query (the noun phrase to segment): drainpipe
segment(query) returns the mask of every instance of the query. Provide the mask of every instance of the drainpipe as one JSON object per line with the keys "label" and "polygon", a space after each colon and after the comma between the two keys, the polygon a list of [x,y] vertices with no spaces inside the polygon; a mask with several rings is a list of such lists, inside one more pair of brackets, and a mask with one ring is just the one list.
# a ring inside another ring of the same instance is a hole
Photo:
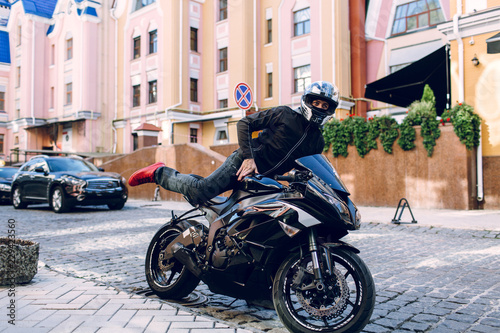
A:
{"label": "drainpipe", "polygon": [[35,125],[35,116],[34,111],[35,103],[34,98],[35,100],[35,22],[33,18],[32,23],[32,30],[33,28],[32,37],[32,74],[31,78],[32,82],[32,91],[31,108],[32,124]]}
{"label": "drainpipe", "polygon": [[[183,29],[183,1],[181,0],[180,3],[180,8],[179,13],[180,17],[179,30],[179,102],[166,108],[166,115],[168,118],[168,113],[173,109],[181,105],[182,105],[183,89],[182,81],[183,67],[183,33],[182,35]],[[172,120],[171,124],[170,143],[174,145],[174,123]]]}
{"label": "drainpipe", "polygon": [[[453,18],[453,23],[454,33],[457,40],[458,46],[458,55],[459,77],[459,102],[464,102],[465,96],[464,87],[465,83],[464,74],[464,48],[462,38],[460,34],[459,27],[459,19],[463,12],[463,7],[462,0],[457,0],[457,12]],[[477,174],[476,181],[476,190],[477,188],[476,199],[478,201],[484,201],[483,173],[482,148],[482,138],[480,138],[479,146],[477,147],[476,162],[476,170]],[[480,129],[480,135],[481,133],[481,127]]]}
{"label": "drainpipe", "polygon": [[115,46],[114,51],[114,69],[115,73],[114,92],[114,117],[112,122],[113,138],[113,143],[112,154],[116,153],[117,145],[117,130],[114,121],[117,120],[117,91],[118,71],[117,54],[118,54],[117,50],[118,44],[118,19],[115,15],[116,6],[110,12],[111,18],[115,21],[114,42]]}

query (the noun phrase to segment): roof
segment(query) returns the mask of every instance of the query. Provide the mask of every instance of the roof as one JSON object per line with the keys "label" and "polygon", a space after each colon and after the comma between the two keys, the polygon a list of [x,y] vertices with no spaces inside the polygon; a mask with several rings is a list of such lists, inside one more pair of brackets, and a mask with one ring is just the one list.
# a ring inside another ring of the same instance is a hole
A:
{"label": "roof", "polygon": [[53,13],[58,0],[18,0],[13,3],[22,2],[24,9],[25,13],[34,15],[46,18],[52,18]]}
{"label": "roof", "polygon": [[10,52],[9,33],[5,31],[0,31],[0,63],[5,63],[9,64],[11,63]]}
{"label": "roof", "polygon": [[82,14],[85,15],[93,16],[98,17],[96,9],[92,7],[86,7],[82,10],[83,9],[77,9],[77,14],[81,16]]}
{"label": "roof", "polygon": [[0,0],[0,5],[6,6],[9,7],[11,6],[10,2],[6,0]]}
{"label": "roof", "polygon": [[135,129],[133,130],[136,131],[142,130],[155,131],[162,131],[162,129],[154,125],[146,123],[144,123]]}

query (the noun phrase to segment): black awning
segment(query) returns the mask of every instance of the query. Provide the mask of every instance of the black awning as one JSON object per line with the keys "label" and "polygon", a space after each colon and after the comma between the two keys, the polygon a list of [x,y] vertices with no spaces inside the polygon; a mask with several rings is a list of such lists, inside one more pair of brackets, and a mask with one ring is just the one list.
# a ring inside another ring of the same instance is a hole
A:
{"label": "black awning", "polygon": [[365,94],[365,98],[371,99],[402,107],[407,107],[413,102],[421,99],[425,85],[428,84],[433,91],[436,98],[436,110],[438,115],[442,114],[444,110],[450,107],[450,86],[449,63],[449,53],[448,46],[446,45],[441,48],[413,63],[385,77],[366,85]]}
{"label": "black awning", "polygon": [[487,53],[489,54],[493,54],[500,53],[500,33],[499,33],[495,35],[487,39],[486,38],[487,48]]}

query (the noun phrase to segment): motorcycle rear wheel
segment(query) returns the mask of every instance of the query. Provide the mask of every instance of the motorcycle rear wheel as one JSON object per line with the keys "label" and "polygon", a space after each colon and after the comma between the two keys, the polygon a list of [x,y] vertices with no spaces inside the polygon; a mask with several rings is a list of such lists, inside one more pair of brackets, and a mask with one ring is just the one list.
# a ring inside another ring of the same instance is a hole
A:
{"label": "motorcycle rear wheel", "polygon": [[[306,286],[314,280],[312,269],[312,261],[310,253],[304,252],[301,259],[300,253],[293,253],[280,265],[273,286],[273,302],[278,315],[285,327],[292,332],[302,333],[315,332],[331,333],[344,332],[360,332],[368,322],[372,314],[375,302],[375,287],[370,271],[363,261],[354,252],[338,248],[328,250],[321,246],[321,263],[326,292],[321,293],[314,289],[305,291],[293,286]],[[326,256],[329,252],[333,274],[326,272]]]}
{"label": "motorcycle rear wheel", "polygon": [[167,260],[160,259],[160,254],[174,238],[175,239],[182,231],[172,226],[164,226],[155,235],[149,245],[146,256],[145,269],[146,278],[149,286],[154,293],[159,297],[163,299],[169,299],[176,300],[181,299],[189,295],[196,287],[201,280],[195,276],[189,271],[178,261],[174,258]]}

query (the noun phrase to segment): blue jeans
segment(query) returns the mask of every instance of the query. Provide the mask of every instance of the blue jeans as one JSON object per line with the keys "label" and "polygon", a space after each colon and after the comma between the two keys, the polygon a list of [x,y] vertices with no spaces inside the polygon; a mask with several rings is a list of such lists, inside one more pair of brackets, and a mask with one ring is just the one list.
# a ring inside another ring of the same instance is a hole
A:
{"label": "blue jeans", "polygon": [[237,178],[236,174],[240,167],[243,161],[243,155],[237,150],[230,155],[223,164],[207,177],[205,178],[189,174],[183,174],[174,169],[167,167],[161,167],[156,170],[155,175],[155,181],[165,189],[182,194],[187,197],[190,202],[194,204],[200,204],[226,191],[233,189],[237,182]]}

